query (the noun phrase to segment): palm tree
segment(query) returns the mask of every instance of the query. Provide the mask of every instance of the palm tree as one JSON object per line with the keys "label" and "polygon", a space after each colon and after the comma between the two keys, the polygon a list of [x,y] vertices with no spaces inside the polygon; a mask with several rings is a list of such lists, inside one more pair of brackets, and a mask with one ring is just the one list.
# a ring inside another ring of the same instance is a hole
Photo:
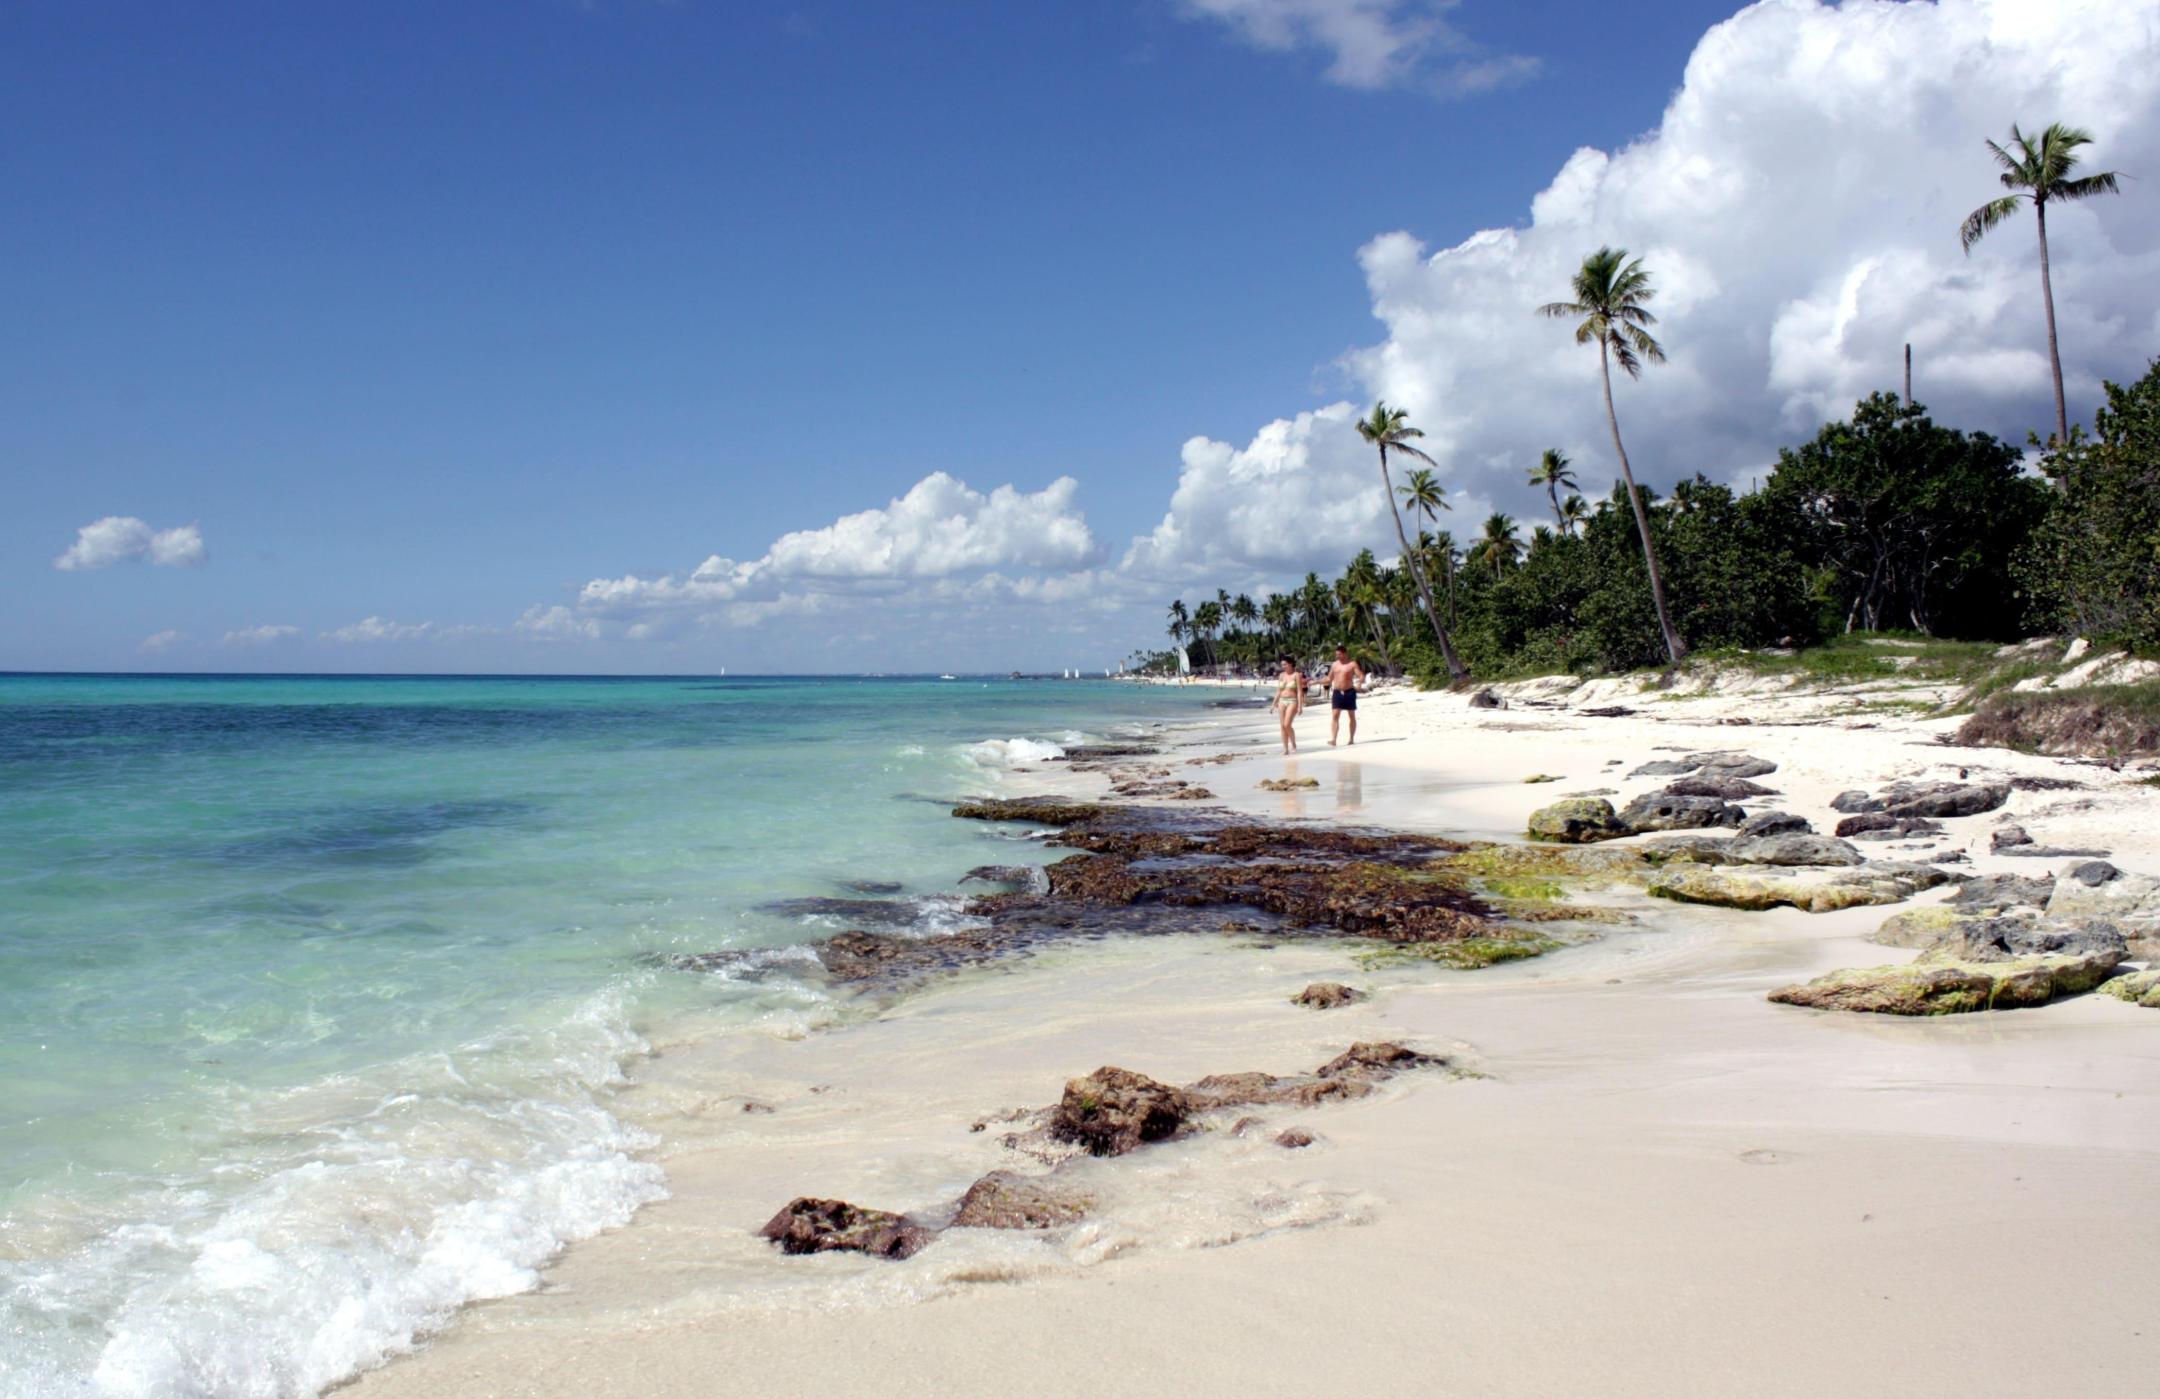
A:
{"label": "palm tree", "polygon": [[1229,611],[1232,617],[1241,625],[1249,628],[1258,620],[1260,615],[1258,607],[1249,595],[1239,594],[1230,604]]}
{"label": "palm tree", "polygon": [[1278,648],[1282,645],[1283,635],[1290,626],[1295,607],[1289,594],[1277,593],[1268,597],[1261,606],[1261,615],[1268,626],[1273,644]]}
{"label": "palm tree", "polygon": [[2072,174],[2081,159],[2076,150],[2093,139],[2084,129],[2052,123],[2035,137],[2027,136],[2013,123],[2009,137],[2015,153],[1991,140],[1985,143],[2003,169],[1999,179],[2004,187],[2017,192],[1996,199],[1972,212],[1961,226],[1961,243],[1966,252],[1994,227],[2019,209],[2028,197],[2033,201],[2037,222],[2043,295],[2057,419],[2056,440],[2068,441],[2068,426],[2051,283],[2046,210],[2049,200],[2065,203],[2101,194],[2118,192],[2118,174],[2112,171],[2072,179]]}
{"label": "palm tree", "polygon": [[1428,526],[1435,520],[1439,511],[1452,509],[1433,471],[1427,468],[1417,468],[1407,473],[1405,484],[1396,489],[1403,504],[1414,516],[1421,517]]}
{"label": "palm tree", "polygon": [[1514,565],[1520,558],[1521,545],[1516,536],[1517,523],[1512,517],[1496,511],[1485,521],[1482,534],[1474,552],[1477,556],[1491,565],[1496,579],[1500,577],[1504,567]]}
{"label": "palm tree", "polygon": [[1575,490],[1579,485],[1569,469],[1570,459],[1557,449],[1548,448],[1542,454],[1538,465],[1529,470],[1528,479],[1530,484],[1543,486],[1547,491],[1556,517],[1564,530],[1567,522],[1562,514],[1557,489],[1563,485]]}
{"label": "palm tree", "polygon": [[1207,642],[1210,665],[1215,662],[1215,636],[1222,622],[1222,609],[1216,601],[1210,600],[1198,604],[1192,611],[1192,628]]}
{"label": "palm tree", "polygon": [[1167,630],[1174,644],[1182,644],[1190,630],[1189,615],[1185,604],[1180,600],[1173,600],[1168,609],[1169,621]]}
{"label": "palm tree", "polygon": [[1572,536],[1589,518],[1590,512],[1582,496],[1578,494],[1571,494],[1561,503],[1560,514],[1563,532]]}
{"label": "palm tree", "polygon": [[1410,443],[1424,434],[1408,426],[1406,410],[1389,408],[1384,402],[1377,403],[1370,416],[1357,424],[1362,439],[1377,446],[1384,489],[1403,557],[1409,563],[1426,613],[1453,681],[1468,679],[1468,671],[1456,655],[1447,632],[1440,621],[1427,581],[1404,530],[1387,461],[1390,449],[1433,467],[1433,459]]}
{"label": "palm tree", "polygon": [[1547,303],[1538,314],[1557,319],[1581,317],[1574,336],[1578,344],[1594,343],[1599,347],[1605,405],[1616,451],[1643,546],[1654,607],[1670,660],[1676,664],[1688,650],[1670,620],[1649,524],[1620,433],[1612,395],[1611,368],[1615,360],[1632,379],[1640,376],[1642,361],[1663,362],[1663,349],[1644,327],[1657,323],[1644,304],[1655,294],[1640,259],[1628,261],[1625,250],[1603,247],[1586,257],[1573,280],[1574,301]]}

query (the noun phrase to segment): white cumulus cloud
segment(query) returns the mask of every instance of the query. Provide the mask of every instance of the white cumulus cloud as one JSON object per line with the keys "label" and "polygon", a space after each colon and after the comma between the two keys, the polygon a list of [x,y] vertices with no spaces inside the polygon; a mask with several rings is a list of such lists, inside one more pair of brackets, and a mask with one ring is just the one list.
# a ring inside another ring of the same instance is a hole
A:
{"label": "white cumulus cloud", "polygon": [[981,493],[945,472],[935,472],[886,505],[844,516],[827,526],[782,534],[760,558],[746,562],[715,555],[685,574],[594,579],[581,590],[578,604],[585,612],[621,616],[671,609],[732,607],[746,625],[773,614],[769,604],[822,593],[875,594],[899,592],[923,581],[1004,568],[1068,571],[1093,563],[1102,552],[1076,504],[1078,483],[1062,476],[1039,492],[1024,492],[1009,484]]}
{"label": "white cumulus cloud", "polygon": [[300,635],[300,628],[290,625],[268,624],[231,630],[223,636],[221,644],[231,646],[256,646],[269,644]]}
{"label": "white cumulus cloud", "polygon": [[1330,57],[1324,76],[1338,85],[1368,90],[1422,84],[1437,91],[1460,94],[1490,90],[1529,77],[1537,71],[1537,61],[1529,56],[1485,52],[1445,17],[1459,0],[1183,0],[1182,9],[1190,16],[1218,21],[1249,45],[1272,51],[1320,50]]}
{"label": "white cumulus cloud", "polygon": [[186,641],[186,633],[176,629],[165,629],[146,637],[140,644],[140,649],[146,652],[155,653],[165,651]]}
{"label": "white cumulus cloud", "polygon": [[[1436,252],[1403,231],[1376,236],[1359,256],[1385,340],[1345,360],[1364,395],[1407,407],[1451,488],[1534,520],[1545,508],[1522,476],[1546,446],[1566,451],[1591,495],[1616,471],[1598,389],[1596,355],[1533,308],[1565,297],[1583,255],[1609,243],[1645,258],[1669,362],[1615,387],[1636,472],[1658,486],[1697,472],[1743,482],[1869,391],[1898,387],[1905,342],[1914,345],[1916,396],[1942,420],[2020,440],[2053,420],[2032,217],[2010,220],[1966,257],[1956,235],[1964,214],[2001,190],[1983,140],[2062,119],[2093,131],[2087,167],[2150,175],[2107,197],[2050,210],[2054,283],[2073,418],[2091,413],[2102,377],[2136,378],[2160,340],[2160,0],[1762,1],[1705,33],[1658,128],[1623,150],[1580,149],[1535,198],[1527,225],[1481,231]],[[1201,439],[1187,444],[1171,511],[1127,556],[1130,567],[1338,564],[1350,543],[1391,550],[1374,468],[1343,404],[1270,422],[1242,449]],[[1476,527],[1469,507],[1441,526]]]}
{"label": "white cumulus cloud", "polygon": [[100,569],[126,561],[142,561],[161,566],[195,566],[205,559],[204,543],[198,526],[189,524],[158,531],[137,517],[107,516],[79,529],[74,543],[53,561],[54,568],[67,571]]}

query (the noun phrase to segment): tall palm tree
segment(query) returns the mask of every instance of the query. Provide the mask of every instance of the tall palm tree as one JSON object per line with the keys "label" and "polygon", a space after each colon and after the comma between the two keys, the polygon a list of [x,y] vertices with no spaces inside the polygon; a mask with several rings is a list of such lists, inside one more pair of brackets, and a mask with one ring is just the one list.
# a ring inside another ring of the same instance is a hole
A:
{"label": "tall palm tree", "polygon": [[1640,259],[1628,260],[1625,250],[1603,247],[1586,257],[1573,280],[1574,301],[1547,303],[1538,313],[1555,319],[1581,318],[1574,335],[1578,344],[1594,343],[1599,347],[1605,405],[1616,451],[1643,547],[1654,606],[1669,659],[1676,663],[1689,652],[1670,619],[1649,524],[1620,433],[1612,392],[1611,371],[1614,361],[1632,378],[1640,377],[1642,361],[1663,362],[1663,349],[1645,328],[1657,321],[1644,305],[1655,293]]}
{"label": "tall palm tree", "polygon": [[2053,122],[2036,136],[2027,136],[2013,123],[2010,136],[2011,151],[1991,140],[1985,144],[2003,169],[1999,177],[2003,187],[2017,192],[1996,199],[1972,212],[1961,226],[1961,243],[1966,252],[1999,223],[2018,210],[2029,196],[2034,205],[2037,223],[2043,296],[2057,419],[2056,440],[2068,441],[2068,425],[2052,292],[2047,232],[2047,206],[2050,201],[2065,203],[2119,190],[2116,171],[2073,178],[2072,174],[2081,159],[2076,150],[2093,139],[2085,130]]}
{"label": "tall palm tree", "polygon": [[1528,471],[1529,484],[1542,486],[1547,490],[1556,518],[1565,530],[1567,522],[1562,512],[1558,492],[1560,486],[1567,486],[1571,491],[1577,489],[1579,484],[1569,469],[1570,459],[1557,449],[1549,448],[1542,453],[1539,464]]}
{"label": "tall palm tree", "polygon": [[1500,577],[1505,567],[1512,566],[1520,559],[1521,545],[1516,535],[1517,523],[1512,517],[1496,511],[1486,519],[1476,550],[1477,555],[1492,568],[1496,580]]}
{"label": "tall palm tree", "polygon": [[1361,438],[1377,447],[1385,494],[1404,559],[1409,563],[1427,615],[1452,681],[1468,679],[1468,670],[1459,660],[1434,605],[1429,585],[1405,533],[1387,460],[1390,449],[1432,467],[1436,462],[1412,443],[1423,435],[1420,430],[1408,426],[1406,410],[1389,408],[1384,402],[1377,403],[1370,416],[1357,424]]}
{"label": "tall palm tree", "polygon": [[1261,606],[1261,615],[1270,629],[1272,644],[1280,649],[1296,608],[1290,595],[1277,593],[1269,596]]}
{"label": "tall palm tree", "polygon": [[1578,494],[1571,494],[1561,503],[1560,514],[1563,532],[1572,535],[1587,522],[1590,512],[1582,496]]}
{"label": "tall palm tree", "polygon": [[1168,609],[1169,621],[1167,630],[1174,644],[1181,645],[1190,631],[1189,614],[1185,604],[1180,600],[1173,600]]}
{"label": "tall palm tree", "polygon": [[1260,615],[1258,607],[1250,596],[1242,593],[1232,600],[1229,609],[1230,613],[1239,624],[1249,628],[1258,620]]}

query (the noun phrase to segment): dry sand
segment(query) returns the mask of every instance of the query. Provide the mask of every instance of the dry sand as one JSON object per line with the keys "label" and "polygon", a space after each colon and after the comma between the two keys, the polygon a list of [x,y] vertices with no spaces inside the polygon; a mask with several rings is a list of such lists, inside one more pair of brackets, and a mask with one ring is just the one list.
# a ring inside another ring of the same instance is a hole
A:
{"label": "dry sand", "polygon": [[[2160,1280],[2160,1015],[2096,996],[2031,1010],[1908,1021],[1774,1007],[1766,991],[1827,969],[1909,957],[1858,941],[1891,909],[1749,915],[1639,902],[1640,921],[1596,943],[1485,972],[1360,971],[1338,944],[1249,948],[1173,939],[1073,947],[944,982],[803,1039],[741,1035],[670,1048],[640,1070],[623,1110],[659,1135],[674,1196],[559,1260],[542,1291],[472,1308],[447,1333],[353,1386],[358,1395],[1351,1394],[2127,1395],[2152,1393],[2152,1300]],[[1261,793],[1258,780],[1285,774],[1266,715],[1229,712],[1198,748],[1252,755],[1196,770],[1226,803],[1268,814],[1514,837],[1533,806],[1570,791],[1655,785],[1616,777],[1664,748],[1742,747],[1779,763],[1776,804],[1824,823],[1831,794],[1901,776],[2008,773],[2076,780],[2078,789],[2015,793],[2009,809],[2044,843],[2106,846],[2123,869],[2160,874],[2160,793],[2099,767],[1939,745],[1940,722],[1863,710],[1867,696],[1802,698],[1765,692],[1659,701],[1576,694],[1645,711],[1613,720],[1526,708],[1473,712],[1459,696],[1374,696],[1356,749],[1324,748],[1324,711],[1308,715],[1295,772],[1322,782],[1307,794]],[[959,1230],[906,1262],[778,1257],[751,1232],[793,1194],[827,1194],[894,1209],[930,1207],[1011,1158],[986,1114],[1053,1101],[1064,1079],[1108,1062],[1178,1081],[1217,1071],[1308,1069],[1352,1040],[1394,1037],[1456,1056],[1486,1078],[1405,1077],[1351,1106],[1269,1113],[1270,1134],[1207,1136],[1080,1168],[1103,1208],[1059,1237]],[[1966,850],[1976,867],[2030,874],[2068,864],[1988,856],[1992,815],[1956,821],[1927,851]],[[1371,1003],[1327,1013],[1293,1009],[1286,997],[1323,977],[1373,989]],[[1267,1137],[1293,1121],[1319,1135],[1314,1148],[1287,1153]]]}

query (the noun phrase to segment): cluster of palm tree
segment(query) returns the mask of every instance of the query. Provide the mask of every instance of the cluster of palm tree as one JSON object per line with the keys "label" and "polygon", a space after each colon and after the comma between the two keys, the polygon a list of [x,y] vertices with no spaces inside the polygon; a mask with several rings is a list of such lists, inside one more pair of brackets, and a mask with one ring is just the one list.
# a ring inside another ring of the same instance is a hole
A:
{"label": "cluster of palm tree", "polygon": [[[1450,535],[1429,528],[1449,505],[1434,458],[1417,445],[1424,433],[1409,424],[1407,411],[1381,401],[1356,427],[1364,442],[1375,447],[1399,551],[1397,568],[1383,569],[1367,550],[1331,588],[1310,573],[1300,588],[1270,597],[1257,611],[1269,629],[1256,633],[1252,599],[1222,594],[1187,613],[1182,601],[1171,604],[1172,638],[1196,637],[1218,661],[1218,634],[1226,619],[1246,624],[1236,636],[1268,650],[1311,639],[1309,634],[1337,626],[1370,637],[1384,661],[1416,603],[1453,681],[1469,678],[1453,641],[1457,573],[1463,567],[1490,569],[1496,579],[1523,556],[1517,521],[1503,512],[1492,513],[1469,552],[1459,553]],[[1672,620],[1651,527],[1619,424],[1613,391],[1614,366],[1632,380],[1667,357],[1652,331],[1654,287],[1641,259],[1607,245],[1586,256],[1571,280],[1570,298],[1536,307],[1539,316],[1574,322],[1574,340],[1597,348],[1605,418],[1644,558],[1648,588],[1667,659],[1678,664],[1690,649]],[[1967,250],[2030,200],[2037,217],[2043,297],[2055,399],[2057,443],[2070,441],[2052,295],[2047,238],[2047,206],[2118,191],[2117,172],[2076,176],[2088,132],[2057,123],[2030,137],[2012,125],[2009,147],[1988,141],[2009,193],[1976,209],[1960,227],[1961,244]],[[1573,536],[1591,516],[1567,455],[1547,448],[1527,480],[1546,491],[1560,536]],[[1683,482],[1674,491],[1674,508],[1686,513],[1692,483]],[[1418,464],[1397,485],[1390,456]],[[1406,513],[1423,524],[1414,544],[1404,518]],[[1552,534],[1542,524],[1533,531],[1532,548]],[[1430,581],[1435,570],[1441,576],[1444,610]]]}

